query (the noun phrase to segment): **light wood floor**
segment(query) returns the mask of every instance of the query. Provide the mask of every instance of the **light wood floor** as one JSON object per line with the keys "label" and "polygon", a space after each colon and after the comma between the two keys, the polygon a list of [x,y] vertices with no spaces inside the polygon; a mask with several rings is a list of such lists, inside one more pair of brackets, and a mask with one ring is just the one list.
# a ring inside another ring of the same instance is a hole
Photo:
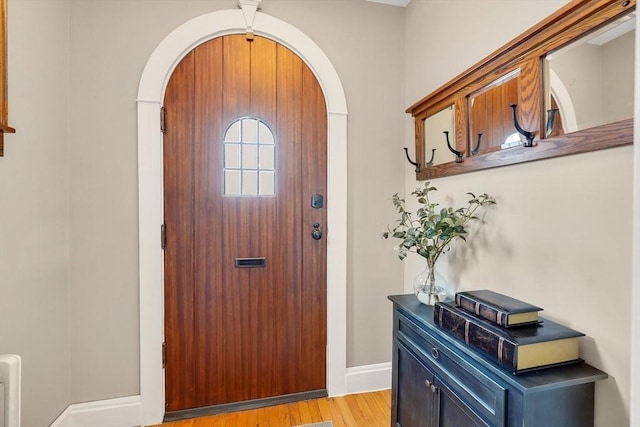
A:
{"label": "light wood floor", "polygon": [[153,427],[286,427],[332,420],[334,427],[390,427],[390,390],[381,391],[330,398],[323,398],[298,402],[245,411],[215,415],[199,418],[168,423]]}

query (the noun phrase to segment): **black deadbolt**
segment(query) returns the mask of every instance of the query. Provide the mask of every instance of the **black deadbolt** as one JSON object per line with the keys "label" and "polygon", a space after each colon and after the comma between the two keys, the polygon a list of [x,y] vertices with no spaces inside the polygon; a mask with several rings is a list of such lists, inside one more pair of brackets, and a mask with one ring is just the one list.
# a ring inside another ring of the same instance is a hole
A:
{"label": "black deadbolt", "polygon": [[319,209],[323,207],[323,196],[320,194],[313,194],[312,197],[311,204],[312,208]]}

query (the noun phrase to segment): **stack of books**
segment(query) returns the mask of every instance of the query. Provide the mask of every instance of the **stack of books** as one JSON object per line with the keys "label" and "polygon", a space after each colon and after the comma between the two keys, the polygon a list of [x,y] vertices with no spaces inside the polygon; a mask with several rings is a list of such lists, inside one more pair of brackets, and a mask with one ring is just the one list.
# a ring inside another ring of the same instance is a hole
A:
{"label": "stack of books", "polygon": [[578,339],[584,334],[549,320],[540,318],[539,313],[543,309],[508,296],[488,290],[476,290],[456,293],[454,301],[437,302],[434,307],[434,322],[443,330],[477,351],[489,357],[515,374],[572,363],[580,362]]}

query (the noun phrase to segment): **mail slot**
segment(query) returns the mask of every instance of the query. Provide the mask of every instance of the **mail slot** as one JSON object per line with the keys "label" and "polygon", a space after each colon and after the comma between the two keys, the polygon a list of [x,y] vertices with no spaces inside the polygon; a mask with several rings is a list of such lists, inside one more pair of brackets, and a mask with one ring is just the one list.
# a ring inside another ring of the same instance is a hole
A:
{"label": "mail slot", "polygon": [[266,263],[265,257],[261,257],[257,258],[235,258],[235,268],[256,268],[265,267]]}

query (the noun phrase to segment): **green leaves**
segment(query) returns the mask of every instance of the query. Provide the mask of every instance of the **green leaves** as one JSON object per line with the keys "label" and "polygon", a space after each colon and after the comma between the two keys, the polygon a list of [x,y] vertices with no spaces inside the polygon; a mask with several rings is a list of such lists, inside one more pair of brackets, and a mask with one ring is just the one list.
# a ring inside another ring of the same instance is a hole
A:
{"label": "green leaves", "polygon": [[393,237],[402,240],[399,249],[399,258],[402,260],[406,258],[408,252],[415,252],[427,259],[428,263],[434,263],[441,254],[449,250],[449,246],[452,240],[458,238],[466,242],[467,225],[470,221],[479,219],[473,214],[481,207],[497,203],[485,193],[478,196],[471,192],[466,193],[470,198],[466,207],[455,209],[451,207],[438,209],[439,204],[430,202],[429,193],[437,190],[426,182],[424,188],[418,188],[411,193],[421,206],[416,210],[416,220],[411,213],[405,210],[405,200],[399,197],[398,193],[394,194],[392,198],[393,204],[400,216],[397,227],[383,233],[383,238]]}

